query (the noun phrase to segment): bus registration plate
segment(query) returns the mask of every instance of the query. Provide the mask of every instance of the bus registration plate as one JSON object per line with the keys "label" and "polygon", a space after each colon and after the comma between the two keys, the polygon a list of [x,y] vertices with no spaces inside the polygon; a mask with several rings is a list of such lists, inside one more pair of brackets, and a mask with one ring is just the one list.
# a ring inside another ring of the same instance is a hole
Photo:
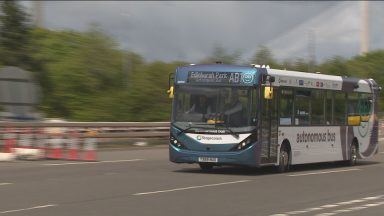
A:
{"label": "bus registration plate", "polygon": [[198,157],[198,161],[201,162],[206,162],[217,163],[218,162],[218,158],[208,157]]}

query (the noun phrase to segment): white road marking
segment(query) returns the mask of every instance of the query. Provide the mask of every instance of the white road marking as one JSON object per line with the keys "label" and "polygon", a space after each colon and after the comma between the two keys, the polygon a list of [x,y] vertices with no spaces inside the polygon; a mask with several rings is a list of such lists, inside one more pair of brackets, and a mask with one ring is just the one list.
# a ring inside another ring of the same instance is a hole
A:
{"label": "white road marking", "polygon": [[[384,195],[379,195],[377,196],[372,196],[359,199],[341,202],[333,204],[329,204],[323,205],[319,207],[308,208],[303,210],[292,211],[278,214],[270,215],[273,216],[283,216],[294,215],[311,212],[316,211],[344,206],[364,202],[371,202],[374,200],[382,200],[384,199]],[[359,206],[351,207],[346,209],[342,209],[336,210],[332,212],[328,212],[316,214],[316,216],[328,216],[335,215],[341,213],[347,212],[356,211],[364,209],[371,207],[375,207],[377,206],[384,205],[384,201],[379,202],[371,203],[370,203]]]}
{"label": "white road marking", "polygon": [[14,183],[10,183],[6,182],[4,183],[0,183],[0,186],[10,185]]}
{"label": "white road marking", "polygon": [[300,211],[295,211],[287,212],[288,215],[292,215],[305,213],[309,211],[306,210],[298,210]]}
{"label": "white road marking", "polygon": [[323,208],[330,208],[337,207],[340,205],[334,204],[330,204],[321,206],[319,207]]}
{"label": "white road marking", "polygon": [[288,214],[275,214],[273,215],[269,215],[272,216],[288,216]]}
{"label": "white road marking", "polygon": [[339,205],[347,205],[351,204],[358,203],[366,201],[364,197],[363,199],[353,200],[350,201],[337,203]]}
{"label": "white road marking", "polygon": [[383,197],[384,197],[384,195],[379,195],[381,196],[367,197],[362,199],[367,200],[374,200],[379,199]]}
{"label": "white road marking", "polygon": [[379,154],[384,154],[384,152],[379,152]]}
{"label": "white road marking", "polygon": [[353,211],[364,209],[369,207],[363,206],[356,206],[358,207],[354,207],[348,208]]}
{"label": "white road marking", "polygon": [[322,213],[315,215],[316,216],[329,216],[337,214],[335,213]]}
{"label": "white road marking", "polygon": [[49,205],[44,205],[38,206],[27,208],[20,209],[10,210],[0,212],[0,214],[3,214],[16,212],[25,211],[37,209],[52,207],[59,206],[56,204],[47,204]]}
{"label": "white road marking", "polygon": [[384,138],[380,138],[377,140],[381,141],[384,141]]}
{"label": "white road marking", "polygon": [[334,211],[336,213],[343,213],[353,211],[349,209],[342,209]]}
{"label": "white road marking", "polygon": [[73,165],[77,165],[88,164],[92,164],[109,163],[115,163],[128,162],[141,161],[146,159],[129,159],[127,160],[120,160],[106,161],[84,162],[77,162],[61,163],[53,163],[43,164],[41,165],[48,166],[56,166]]}
{"label": "white road marking", "polygon": [[201,188],[208,187],[218,186],[231,184],[242,183],[252,181],[250,180],[240,180],[238,181],[226,182],[214,184],[203,185],[197,186],[193,186],[181,188],[178,188],[166,190],[155,191],[149,192],[138,193],[132,194],[136,196],[142,195],[145,195],[161,193],[171,192],[185,190]]}
{"label": "white road marking", "polygon": [[324,209],[320,207],[319,207],[316,207],[312,208],[304,209],[307,211],[315,211]]}
{"label": "white road marking", "polygon": [[371,203],[373,204],[369,204],[363,205],[367,207],[373,207],[378,206],[381,204],[379,203]]}
{"label": "white road marking", "polygon": [[353,168],[351,169],[338,170],[328,171],[313,172],[309,173],[296,174],[292,174],[287,176],[294,177],[301,176],[314,175],[325,174],[334,173],[343,172],[354,171],[361,170],[357,168]]}

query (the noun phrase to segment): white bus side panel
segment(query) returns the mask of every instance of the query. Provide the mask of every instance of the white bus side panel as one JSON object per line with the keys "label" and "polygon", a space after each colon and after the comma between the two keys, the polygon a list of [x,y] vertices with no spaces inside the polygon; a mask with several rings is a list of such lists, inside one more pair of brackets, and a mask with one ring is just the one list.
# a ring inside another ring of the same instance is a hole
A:
{"label": "white bus side panel", "polygon": [[292,164],[298,164],[311,163],[343,160],[343,147],[345,151],[346,146],[342,145],[340,130],[340,126],[289,126],[285,127],[280,125],[279,130],[279,134],[278,141],[280,144],[286,139],[290,142],[292,153]]}

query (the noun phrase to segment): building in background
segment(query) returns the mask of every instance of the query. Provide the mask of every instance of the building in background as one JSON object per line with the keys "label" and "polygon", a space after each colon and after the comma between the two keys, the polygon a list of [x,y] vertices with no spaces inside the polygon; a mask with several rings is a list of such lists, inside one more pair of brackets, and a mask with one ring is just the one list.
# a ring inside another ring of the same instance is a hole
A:
{"label": "building in background", "polygon": [[0,120],[34,120],[41,119],[41,115],[38,113],[36,108],[38,104],[39,100],[40,91],[39,87],[34,80],[31,72],[15,67],[11,66],[7,66],[0,69]]}

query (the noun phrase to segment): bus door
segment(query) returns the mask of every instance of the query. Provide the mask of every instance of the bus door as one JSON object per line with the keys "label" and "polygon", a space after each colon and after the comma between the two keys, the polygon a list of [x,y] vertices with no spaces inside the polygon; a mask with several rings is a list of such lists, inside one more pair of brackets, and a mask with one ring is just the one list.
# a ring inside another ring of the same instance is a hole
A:
{"label": "bus door", "polygon": [[[278,133],[277,108],[277,89],[271,91],[272,97],[268,99],[265,96],[261,97],[261,115],[259,119],[261,119],[261,128],[260,133],[262,147],[261,154],[261,164],[270,163],[275,163],[277,160],[277,155]],[[269,87],[262,87],[262,95],[264,95],[266,91],[264,89]]]}

